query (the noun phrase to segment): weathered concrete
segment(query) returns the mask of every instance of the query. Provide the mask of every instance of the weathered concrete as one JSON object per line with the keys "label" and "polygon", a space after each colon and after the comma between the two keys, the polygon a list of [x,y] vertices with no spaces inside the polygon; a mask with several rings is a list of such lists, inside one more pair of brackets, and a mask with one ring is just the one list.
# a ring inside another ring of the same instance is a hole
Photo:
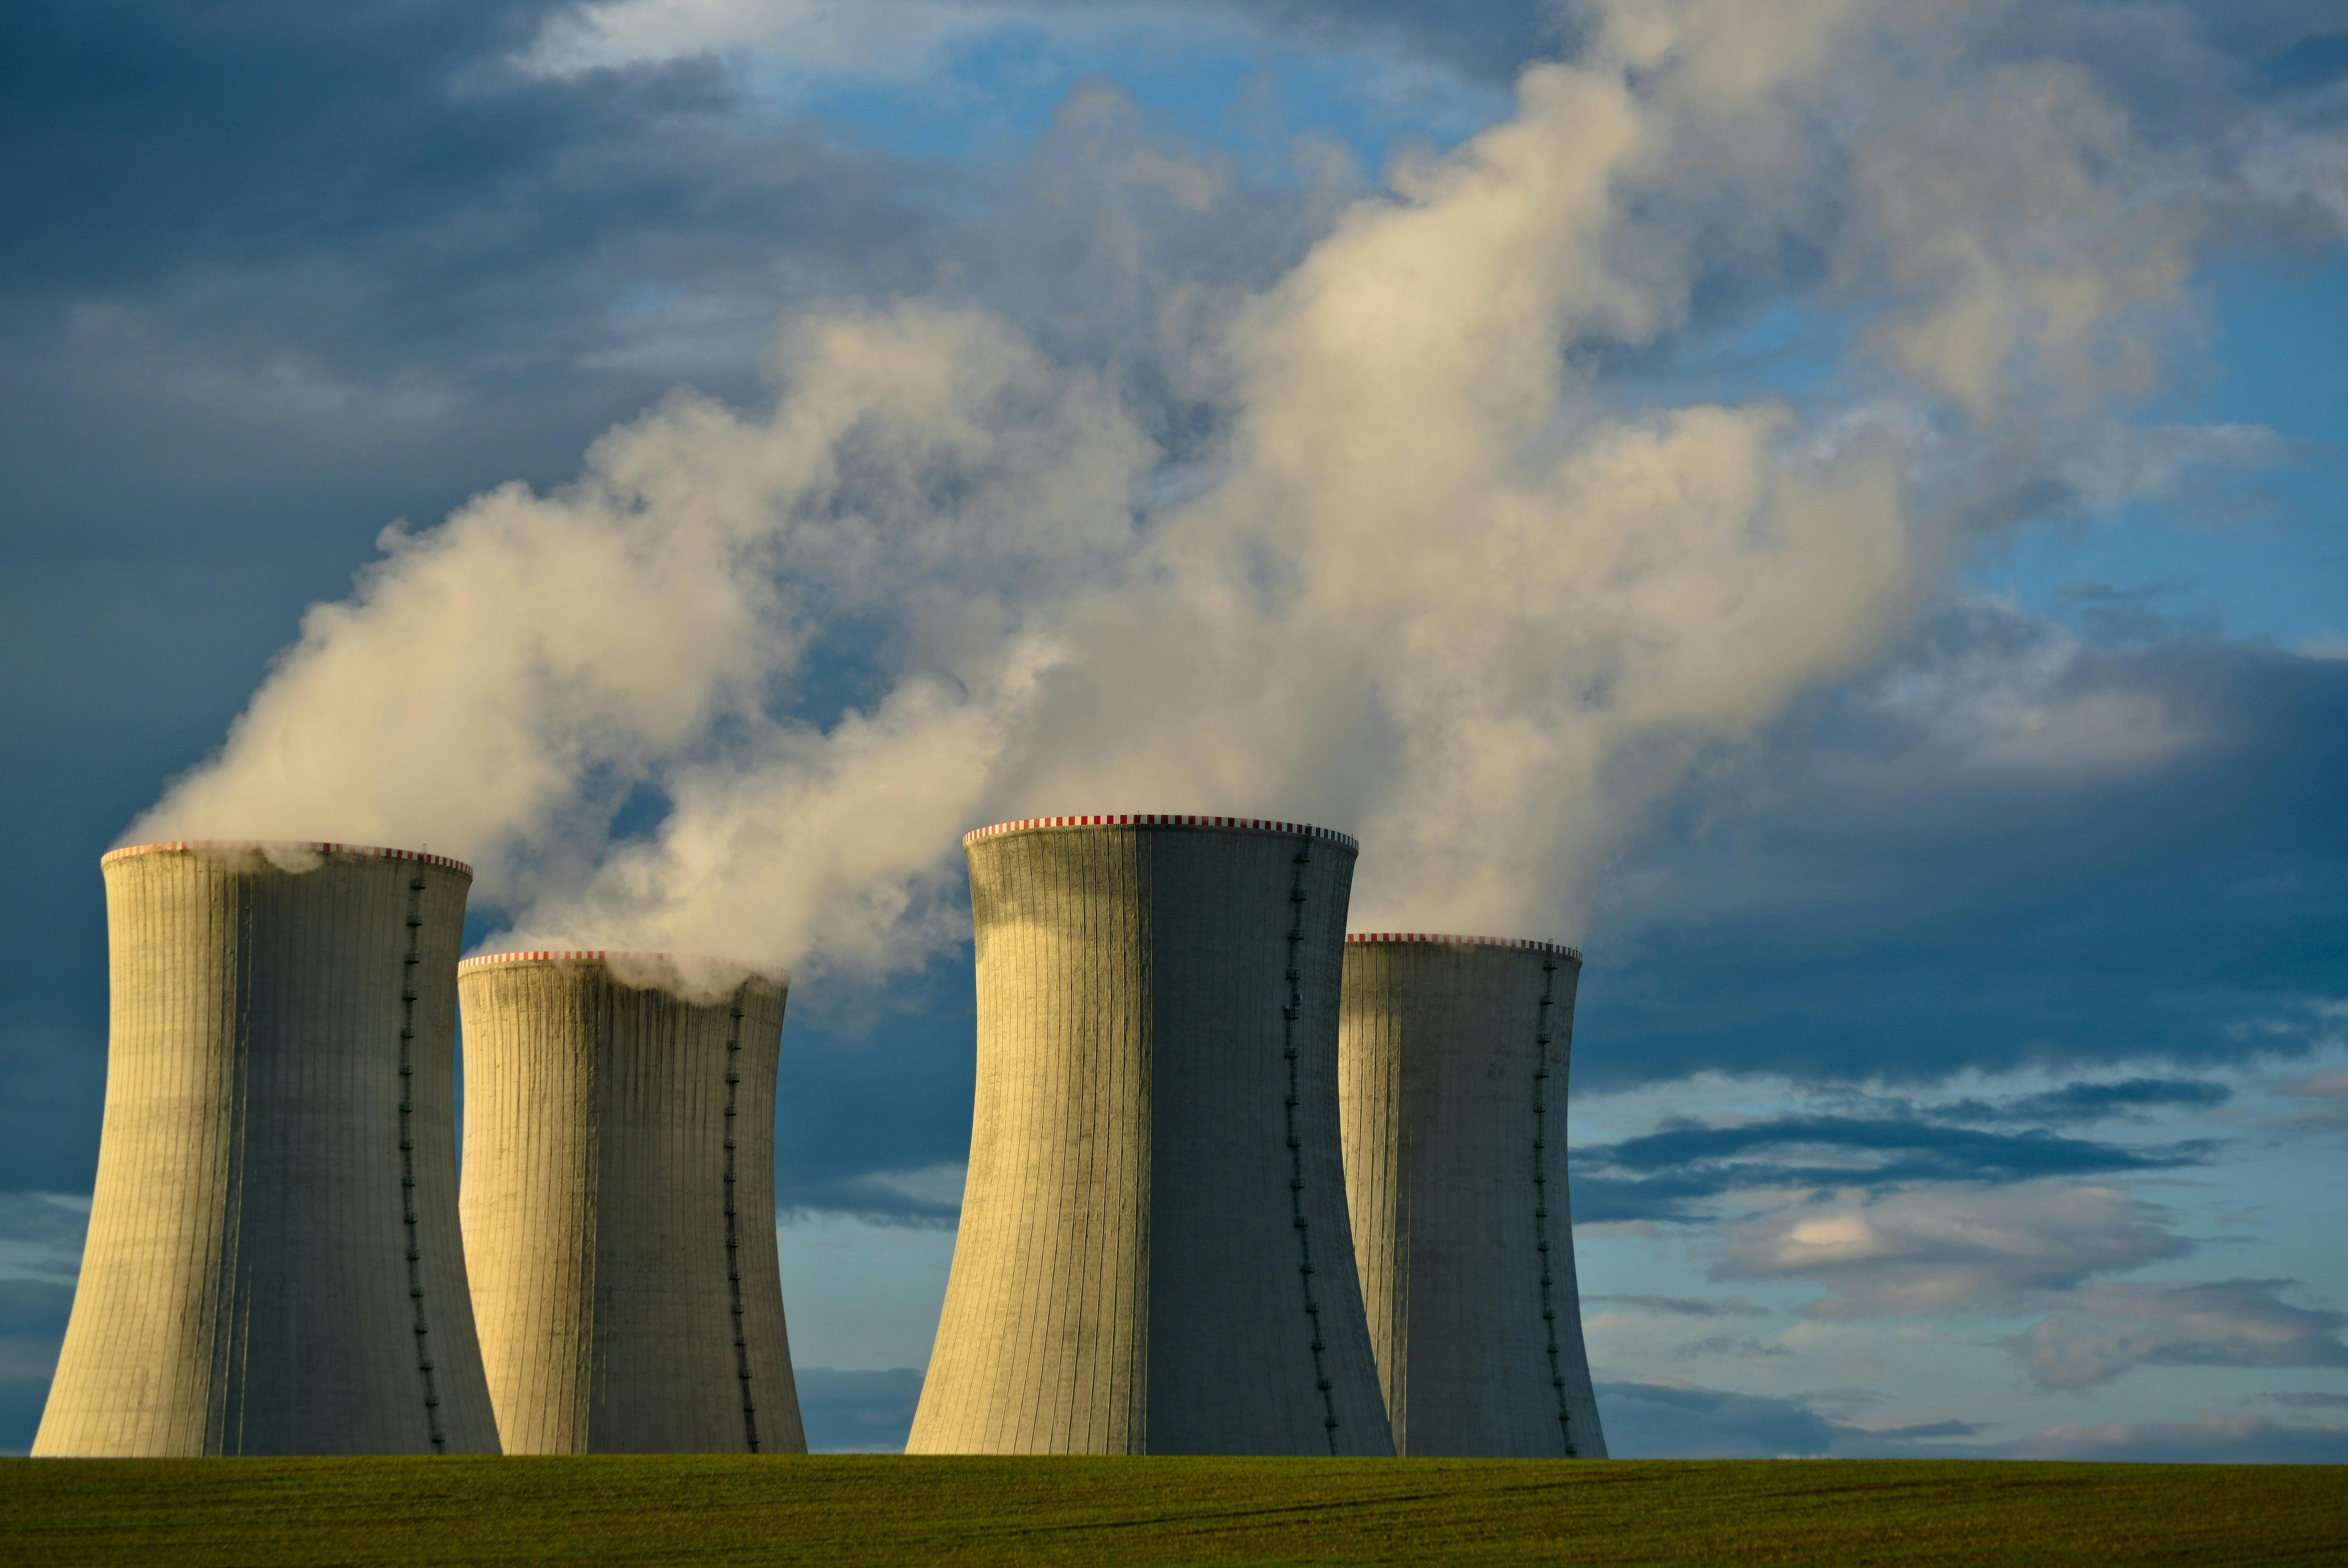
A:
{"label": "weathered concrete", "polygon": [[496,1434],[473,1325],[458,1222],[451,1099],[455,973],[469,869],[414,852],[333,845],[171,843],[119,850],[105,856],[112,1012],[103,1134],[88,1235],[76,1299],[35,1454],[144,1456],[496,1453]]}
{"label": "weathered concrete", "polygon": [[1391,1454],[1349,1243],[1337,1120],[1335,1018],[1344,915],[1356,850],[1349,838],[1298,825],[1174,817],[1105,817],[1007,823],[966,837],[975,940],[978,1064],[969,1174],[947,1296],[908,1452]]}
{"label": "weathered concrete", "polygon": [[467,961],[458,970],[466,1046],[467,1117],[461,1208],[475,1305],[499,1433],[507,1453],[805,1451],[777,1261],[772,1177],[775,1083],[787,986],[752,975],[711,1003],[686,1002],[664,988],[657,954],[508,954]]}
{"label": "weathered concrete", "polygon": [[1580,954],[1545,943],[1421,935],[1355,934],[1346,939],[1339,1041],[1340,1081],[1349,1206],[1370,1327],[1397,1451],[1410,1456],[1606,1457],[1581,1333],[1567,1183],[1567,1074]]}

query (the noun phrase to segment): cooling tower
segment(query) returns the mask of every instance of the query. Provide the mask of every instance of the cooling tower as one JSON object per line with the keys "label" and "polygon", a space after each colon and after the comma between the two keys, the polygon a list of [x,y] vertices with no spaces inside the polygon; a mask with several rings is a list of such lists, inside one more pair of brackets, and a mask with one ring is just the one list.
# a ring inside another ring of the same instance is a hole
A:
{"label": "cooling tower", "polygon": [[1013,821],[967,836],[977,975],[977,1070],[969,1176],[943,1311],[908,1452],[1391,1454],[1347,1233],[1337,1113],[1336,1008],[1354,841],[1303,825],[1203,817],[1116,816]]}
{"label": "cooling tower", "polygon": [[458,968],[466,1047],[467,1119],[461,1203],[467,1252],[490,1390],[505,1452],[805,1452],[778,1269],[772,1175],[775,1087],[786,985],[754,975],[702,1002],[664,989],[684,978],[660,955],[576,952],[507,954],[469,960]]}
{"label": "cooling tower", "polygon": [[1579,954],[1540,942],[1408,934],[1355,934],[1346,938],[1339,1047],[1345,1169],[1355,1251],[1396,1450],[1404,1455],[1605,1458],[1581,1335],[1567,1187],[1567,1074]]}
{"label": "cooling tower", "polygon": [[499,1448],[474,1329],[458,1222],[451,1101],[455,970],[470,871],[458,862],[408,851],[332,844],[170,842],[118,850],[102,858],[109,923],[111,1027],[101,1148],[84,1264],[35,1454],[135,1456],[494,1453]]}

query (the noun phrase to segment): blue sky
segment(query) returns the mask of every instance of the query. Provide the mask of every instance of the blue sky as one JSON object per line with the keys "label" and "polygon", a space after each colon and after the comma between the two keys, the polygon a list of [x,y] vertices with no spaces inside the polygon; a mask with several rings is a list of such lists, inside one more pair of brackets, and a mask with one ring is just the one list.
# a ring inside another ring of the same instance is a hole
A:
{"label": "blue sky", "polygon": [[[818,1442],[885,1448],[900,1438],[944,1283],[967,1127],[972,1022],[949,826],[1041,810],[1198,809],[1317,819],[1399,846],[1363,897],[1588,948],[1574,1060],[1575,1205],[1592,1360],[1615,1452],[2348,1460],[2348,1277],[2336,1240],[2348,1120],[2348,36],[2321,3],[1805,4],[1765,24],[1704,0],[1563,6],[1174,0],[376,7],[36,5],[0,74],[10,226],[0,241],[2,798],[26,833],[0,975],[0,1451],[28,1444],[68,1298],[103,1091],[106,949],[95,859],[160,799],[195,825],[252,793],[229,727],[261,692],[315,777],[258,811],[284,836],[429,841],[481,861],[473,939],[654,918],[611,899],[599,867],[670,878],[687,913],[798,966],[778,1128],[785,1281]],[[408,738],[442,763],[528,722],[464,696],[464,668],[523,668],[582,605],[626,633],[650,696],[590,658],[564,677],[600,693],[551,796],[364,797],[339,769],[371,739],[316,716],[370,708],[367,627],[449,648],[449,725]],[[1391,408],[1311,369],[1314,299],[1385,288],[1397,254],[1529,288],[1525,357],[1439,277],[1392,307],[1457,325],[1371,347],[1411,395]],[[1229,633],[1312,667],[1292,691],[1220,659],[1148,589],[1230,537],[1290,620],[1333,617],[1313,642],[1250,621]],[[1106,622],[1203,695],[1162,720],[1177,754],[1117,719],[1134,696]],[[1887,472],[1880,507],[1766,502],[1716,528],[1702,499],[1863,469]],[[1491,731],[1417,730],[1415,667],[1494,696]],[[798,850],[688,883],[676,845],[720,830]],[[1410,593],[1347,601],[1330,562],[1380,549],[1413,562]],[[1639,439],[1715,408],[1722,447],[1654,446],[1655,483],[1608,485]],[[1522,526],[1541,551],[1521,583],[1444,569]],[[628,570],[564,600],[547,568],[613,539]],[[341,601],[363,630],[290,659],[308,606]],[[1076,650],[1032,711],[1006,672],[1045,645]],[[854,405],[808,474],[776,480],[792,433]],[[1470,448],[1432,516],[1396,498],[1442,466],[1441,432]],[[1371,486],[1314,448],[1383,452],[1426,446]],[[435,586],[430,563],[513,586],[479,602]],[[889,911],[842,936],[808,916],[848,902]],[[1430,812],[1492,825],[1418,846]],[[910,774],[968,775],[964,792],[901,793]],[[1260,458],[1301,430],[1299,479]],[[382,566],[389,524],[427,542]],[[926,374],[963,391],[891,401]]]}

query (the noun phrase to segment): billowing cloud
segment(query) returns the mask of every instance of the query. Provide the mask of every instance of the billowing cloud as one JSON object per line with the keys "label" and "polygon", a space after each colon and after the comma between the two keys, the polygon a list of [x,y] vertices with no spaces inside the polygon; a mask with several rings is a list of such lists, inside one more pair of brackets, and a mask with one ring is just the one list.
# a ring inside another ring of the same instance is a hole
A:
{"label": "billowing cloud", "polygon": [[2007,1342],[2007,1346],[2037,1385],[2046,1387],[2085,1392],[2144,1366],[2348,1367],[2348,1347],[2338,1336],[2348,1315],[2294,1306],[2279,1299],[2275,1292],[2289,1281],[2236,1279],[2204,1283],[2095,1283],[2077,1291],[2065,1310]]}
{"label": "billowing cloud", "polygon": [[[482,865],[481,895],[515,915],[514,939],[674,947],[868,976],[917,965],[956,938],[954,837],[987,819],[1067,810],[1190,810],[1329,820],[1365,838],[1355,909],[1365,922],[1575,934],[1599,872],[1657,799],[1715,748],[1741,744],[1805,693],[1871,661],[1917,602],[1972,480],[2010,434],[2101,420],[2108,399],[2140,389],[2199,231],[2190,205],[2136,198],[2158,161],[2081,71],[1979,62],[1911,7],[1836,0],[1757,18],[1714,0],[1595,7],[1580,57],[1523,73],[1516,114],[1447,155],[1405,159],[1280,281],[1200,313],[1146,357],[1208,403],[1193,438],[1138,391],[1149,378],[1055,356],[1008,318],[965,299],[809,308],[786,332],[767,411],[683,397],[600,441],[581,480],[551,494],[494,490],[426,534],[397,533],[353,600],[318,608],[214,760],[174,786],[132,836],[314,836],[429,844]],[[1876,314],[1852,363],[1894,377],[1810,413],[1768,397],[1658,404],[1613,390],[1603,353],[1657,342],[1686,323],[1700,283],[1799,243],[1832,256],[1818,301]],[[2035,727],[1989,703],[1975,755],[2008,770],[2138,765],[2192,733],[2122,703]],[[1896,106],[1852,87],[1872,63],[1913,57],[1932,67]],[[1838,140],[1824,109],[1865,105],[1868,137]],[[1168,191],[1211,206],[1214,181]]]}

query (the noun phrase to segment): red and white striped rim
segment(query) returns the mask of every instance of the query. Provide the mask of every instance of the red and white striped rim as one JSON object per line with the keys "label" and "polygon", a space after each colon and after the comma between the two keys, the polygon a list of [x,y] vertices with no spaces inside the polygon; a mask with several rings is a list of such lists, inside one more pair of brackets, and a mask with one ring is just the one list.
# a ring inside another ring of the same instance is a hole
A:
{"label": "red and white striped rim", "polygon": [[623,950],[538,950],[480,954],[461,961],[458,966],[459,974],[474,969],[503,964],[528,962],[602,962],[613,959],[641,959],[652,961],[670,961],[674,956],[664,953]]}
{"label": "red and white striped rim", "polygon": [[1572,959],[1579,964],[1582,958],[1581,951],[1570,945],[1529,939],[1419,933],[1349,933],[1344,939],[1347,944],[1424,944],[1496,947],[1533,952]]}
{"label": "red and white striped rim", "polygon": [[472,877],[473,867],[459,861],[418,851],[323,841],[159,841],[114,849],[101,856],[101,867],[132,856],[162,851],[283,851],[349,854],[419,862],[453,870]]}
{"label": "red and white striped rim", "polygon": [[963,835],[964,846],[995,836],[1033,830],[1112,826],[1183,827],[1256,831],[1308,837],[1359,851],[1358,841],[1346,833],[1303,823],[1203,815],[1155,814],[1116,814],[1107,815],[1051,817],[1014,820],[978,829]]}

